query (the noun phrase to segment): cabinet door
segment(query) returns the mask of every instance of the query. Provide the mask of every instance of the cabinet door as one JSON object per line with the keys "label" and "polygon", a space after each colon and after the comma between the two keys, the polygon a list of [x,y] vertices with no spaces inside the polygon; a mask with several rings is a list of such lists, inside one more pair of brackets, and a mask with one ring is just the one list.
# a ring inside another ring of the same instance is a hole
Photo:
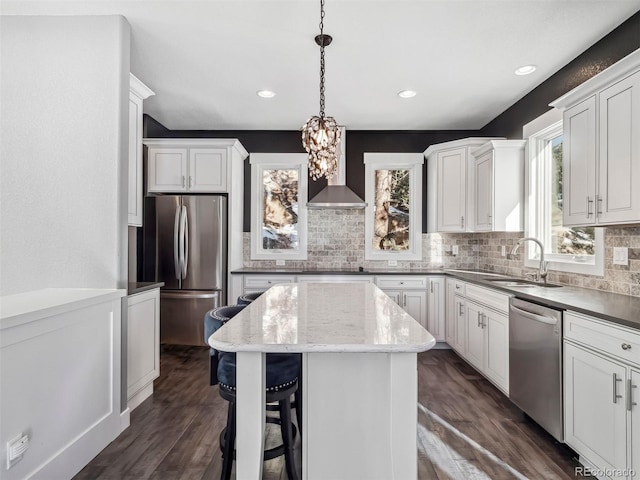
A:
{"label": "cabinet door", "polygon": [[437,341],[446,341],[445,314],[445,279],[441,277],[429,279],[428,301],[427,310],[427,330],[435,337]]}
{"label": "cabinet door", "polygon": [[[474,195],[472,208],[474,209],[474,231],[492,231],[493,212],[492,207],[493,197],[493,159],[494,152],[490,151],[474,160]],[[512,180],[517,182],[517,179]]]}
{"label": "cabinet door", "polygon": [[624,366],[569,343],[565,342],[564,363],[565,407],[565,439],[568,444],[600,469],[625,469],[627,461],[627,430],[625,397],[626,371]]}
{"label": "cabinet door", "polygon": [[159,358],[159,346],[160,340],[159,327],[159,289],[130,296],[128,300],[127,331],[127,395],[129,399],[159,376],[160,371]]}
{"label": "cabinet door", "polygon": [[188,159],[186,148],[152,148],[148,149],[148,192],[186,192]]}
{"label": "cabinet door", "polygon": [[436,336],[429,328],[427,320],[427,292],[423,291],[402,291],[402,301],[401,305],[405,311],[417,321],[433,335]]}
{"label": "cabinet door", "polygon": [[596,106],[595,95],[564,111],[563,118],[563,222],[564,226],[594,224],[596,220],[595,212],[596,206]]}
{"label": "cabinet door", "polygon": [[404,308],[403,301],[404,303],[404,299],[402,295],[402,292],[398,290],[382,290],[399,305]]}
{"label": "cabinet door", "polygon": [[452,346],[455,350],[463,356],[466,357],[467,346],[467,338],[466,305],[465,298],[459,296],[455,296],[455,340]]}
{"label": "cabinet door", "polygon": [[189,148],[188,190],[192,192],[227,192],[227,151],[223,148]]}
{"label": "cabinet door", "polygon": [[630,417],[631,429],[629,446],[631,454],[629,469],[635,472],[640,471],[640,371],[634,370],[630,370],[630,382],[628,385],[628,409]]}
{"label": "cabinet door", "polygon": [[465,358],[472,364],[481,371],[483,371],[483,364],[485,353],[484,329],[482,326],[482,308],[473,302],[466,300],[466,328],[467,340]]}
{"label": "cabinet door", "polygon": [[640,157],[640,71],[606,89],[599,94],[599,169],[597,206],[598,223],[636,222],[640,220],[640,168],[638,164]]}
{"label": "cabinet door", "polygon": [[466,230],[466,192],[467,148],[463,147],[437,153],[437,170],[438,174],[437,191],[438,198],[437,205],[437,230],[443,232],[462,232]]}
{"label": "cabinet door", "polygon": [[129,160],[128,175],[128,225],[133,226],[142,226],[143,171],[142,164],[142,119],[143,115],[142,108],[143,99],[130,92],[129,99],[129,152],[128,156]]}
{"label": "cabinet door", "polygon": [[509,320],[507,315],[495,312],[485,308],[482,323],[485,330],[486,346],[485,371],[483,372],[508,394],[509,388]]}
{"label": "cabinet door", "polygon": [[457,314],[455,300],[455,280],[451,279],[446,279],[446,284],[445,288],[446,294],[445,317],[445,338],[447,343],[453,348],[456,341],[456,322]]}

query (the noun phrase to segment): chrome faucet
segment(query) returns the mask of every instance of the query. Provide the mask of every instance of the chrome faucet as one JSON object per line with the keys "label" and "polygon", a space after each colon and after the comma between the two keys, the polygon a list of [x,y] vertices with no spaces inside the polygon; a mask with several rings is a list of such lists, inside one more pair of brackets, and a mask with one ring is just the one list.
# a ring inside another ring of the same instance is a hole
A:
{"label": "chrome faucet", "polygon": [[544,248],[541,242],[535,238],[531,237],[526,237],[519,239],[510,251],[509,258],[513,258],[515,256],[520,245],[526,241],[531,241],[536,243],[540,248],[540,256],[539,271],[538,275],[540,280],[546,283],[546,279],[548,272],[548,263],[544,259]]}

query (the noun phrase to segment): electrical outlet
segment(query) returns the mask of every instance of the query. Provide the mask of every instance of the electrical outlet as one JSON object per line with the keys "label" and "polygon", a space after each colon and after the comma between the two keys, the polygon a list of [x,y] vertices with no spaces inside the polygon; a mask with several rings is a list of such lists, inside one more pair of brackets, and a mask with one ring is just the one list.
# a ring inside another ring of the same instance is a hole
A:
{"label": "electrical outlet", "polygon": [[24,452],[29,448],[29,436],[21,433],[7,443],[7,469],[9,469],[19,462],[23,457]]}
{"label": "electrical outlet", "polygon": [[285,264],[285,260],[276,260],[276,266],[284,266]]}
{"label": "electrical outlet", "polygon": [[457,245],[452,245],[452,255],[455,256],[459,254],[459,246]]}
{"label": "electrical outlet", "polygon": [[501,246],[501,256],[504,257],[506,256],[506,246],[502,245],[504,246]]}
{"label": "electrical outlet", "polygon": [[628,265],[628,248],[624,247],[614,247],[613,252],[613,265]]}
{"label": "electrical outlet", "polygon": [[388,260],[388,266],[397,266],[397,261],[395,260]]}

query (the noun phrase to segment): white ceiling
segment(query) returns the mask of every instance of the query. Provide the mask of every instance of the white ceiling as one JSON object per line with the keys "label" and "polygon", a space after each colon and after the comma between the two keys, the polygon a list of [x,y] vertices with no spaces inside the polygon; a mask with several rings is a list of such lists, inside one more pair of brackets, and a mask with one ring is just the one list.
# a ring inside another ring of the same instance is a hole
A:
{"label": "white ceiling", "polygon": [[[640,0],[441,0],[386,1],[326,0],[325,32],[333,36],[334,41],[326,50],[326,113],[351,130],[390,130],[479,129],[640,9]],[[319,32],[320,0],[97,1],[0,1],[0,11],[5,14],[123,14],[131,25],[131,71],[157,94],[146,101],[143,110],[170,129],[245,130],[295,130],[319,110],[319,48],[313,40]],[[514,76],[514,69],[525,64],[537,64],[538,70],[530,76]],[[402,89],[416,89],[417,97],[402,100],[395,94]],[[270,100],[259,98],[255,91],[268,88],[278,94]]]}

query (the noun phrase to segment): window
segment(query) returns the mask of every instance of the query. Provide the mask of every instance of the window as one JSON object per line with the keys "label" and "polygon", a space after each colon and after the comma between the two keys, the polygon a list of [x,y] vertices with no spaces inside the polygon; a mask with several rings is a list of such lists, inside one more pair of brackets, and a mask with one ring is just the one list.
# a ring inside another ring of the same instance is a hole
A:
{"label": "window", "polygon": [[425,160],[422,154],[364,153],[365,171],[365,189],[367,205],[365,213],[365,260],[420,260],[422,255],[421,239],[422,235],[422,211],[421,207],[422,177],[421,166]]}
{"label": "window", "polygon": [[[549,261],[551,270],[598,275],[603,275],[604,271],[603,259],[604,241],[602,228],[590,227],[563,227],[562,148],[563,144],[562,113],[553,109],[524,127],[524,137],[528,139],[528,220],[526,224],[526,235],[539,239],[545,247],[545,259]],[[527,244],[526,266],[538,268],[539,252],[535,245]]]}
{"label": "window", "polygon": [[306,216],[307,186],[307,154],[261,154],[250,155],[251,173],[251,217],[251,259],[278,259],[303,260],[307,258],[307,220]]}

